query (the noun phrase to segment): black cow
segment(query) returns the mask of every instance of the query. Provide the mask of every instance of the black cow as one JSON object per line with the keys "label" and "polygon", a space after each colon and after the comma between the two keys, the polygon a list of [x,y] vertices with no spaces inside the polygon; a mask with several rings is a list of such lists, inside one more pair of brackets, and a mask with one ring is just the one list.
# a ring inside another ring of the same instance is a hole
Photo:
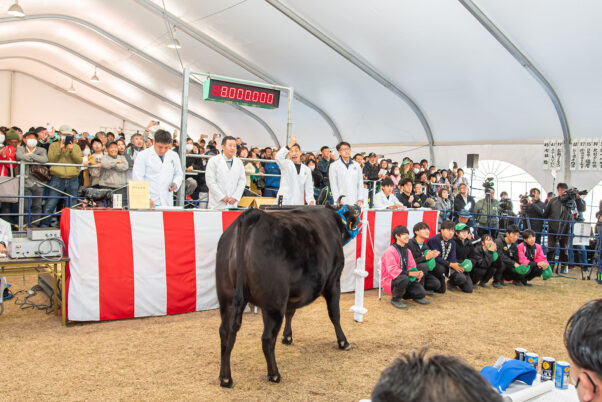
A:
{"label": "black cow", "polygon": [[340,325],[339,301],[340,297],[340,278],[344,265],[343,245],[355,235],[361,210],[355,206],[345,206],[338,210],[328,207],[309,207],[283,211],[266,212],[255,209],[246,210],[222,235],[218,244],[216,260],[216,284],[222,322],[219,330],[221,341],[221,356],[220,383],[221,387],[232,387],[230,357],[242,319],[243,310],[248,302],[260,307],[263,315],[264,329],[262,336],[262,347],[267,362],[269,382],[280,382],[280,377],[275,358],[275,343],[285,315],[286,319],[282,342],[287,345],[292,343],[291,321],[296,309],[309,304],[322,294],[326,300],[329,316],[334,326],[339,349],[346,349],[350,347]]}

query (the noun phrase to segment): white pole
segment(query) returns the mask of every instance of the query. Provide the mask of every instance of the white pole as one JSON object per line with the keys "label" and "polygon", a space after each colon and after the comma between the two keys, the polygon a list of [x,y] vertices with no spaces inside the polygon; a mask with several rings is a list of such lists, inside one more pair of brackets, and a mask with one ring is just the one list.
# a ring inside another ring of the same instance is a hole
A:
{"label": "white pole", "polygon": [[362,231],[361,254],[360,258],[357,259],[356,268],[354,271],[356,277],[355,290],[355,304],[350,309],[354,314],[354,320],[357,322],[363,322],[363,315],[367,313],[368,310],[363,306],[364,300],[364,292],[365,288],[364,283],[364,279],[369,275],[365,269],[366,243],[368,229],[368,211],[364,209],[362,216]]}

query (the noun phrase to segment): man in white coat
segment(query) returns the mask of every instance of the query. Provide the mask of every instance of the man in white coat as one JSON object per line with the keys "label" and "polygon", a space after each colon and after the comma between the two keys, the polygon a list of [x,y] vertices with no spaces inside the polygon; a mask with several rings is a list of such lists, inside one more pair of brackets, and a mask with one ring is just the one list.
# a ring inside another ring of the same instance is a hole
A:
{"label": "man in white coat", "polygon": [[[283,196],[283,205],[304,205],[306,201],[310,205],[315,205],[312,173],[308,166],[301,163],[301,150],[299,144],[297,144],[297,137],[293,136],[289,145],[279,150],[275,157],[275,159],[281,170],[281,178],[280,187],[277,196]],[[288,153],[290,160],[285,159]]]}
{"label": "man in white coat", "polygon": [[172,142],[172,138],[170,133],[164,130],[157,130],[154,136],[154,145],[146,149],[138,154],[134,163],[132,174],[132,180],[137,181],[145,181],[149,183],[149,190],[151,201],[158,207],[169,207],[173,206],[173,192],[178,190],[183,181],[183,173],[179,157],[174,151],[170,150]]}
{"label": "man in white coat", "polygon": [[207,163],[205,177],[207,186],[209,190],[208,199],[208,209],[220,209],[235,208],[240,200],[244,191],[246,182],[245,171],[242,161],[236,157],[236,139],[231,136],[226,136],[222,141],[222,153],[211,158]]}
{"label": "man in white coat", "polygon": [[404,209],[404,206],[399,201],[393,192],[394,184],[392,180],[388,176],[382,180],[381,187],[381,191],[376,194],[373,202],[374,208],[379,209],[388,209],[393,210]]}
{"label": "man in white coat", "polygon": [[356,204],[361,207],[366,202],[365,195],[362,170],[361,166],[350,158],[351,150],[349,143],[345,142],[340,142],[336,147],[340,157],[333,163],[329,166],[329,176],[330,186],[335,203],[342,194],[346,197],[341,201],[345,204]]}

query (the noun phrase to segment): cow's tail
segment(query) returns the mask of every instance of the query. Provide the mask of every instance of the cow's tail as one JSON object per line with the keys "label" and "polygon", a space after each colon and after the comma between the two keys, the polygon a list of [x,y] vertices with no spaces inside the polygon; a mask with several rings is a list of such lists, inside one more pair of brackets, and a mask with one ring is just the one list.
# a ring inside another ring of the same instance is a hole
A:
{"label": "cow's tail", "polygon": [[233,299],[232,329],[237,332],[240,327],[242,320],[242,314],[244,307],[244,268],[246,263],[245,256],[247,247],[246,244],[249,238],[248,234],[250,233],[253,224],[255,224],[263,213],[263,212],[256,209],[248,209],[236,221],[236,226],[234,254],[230,260],[233,265],[233,270],[236,278]]}

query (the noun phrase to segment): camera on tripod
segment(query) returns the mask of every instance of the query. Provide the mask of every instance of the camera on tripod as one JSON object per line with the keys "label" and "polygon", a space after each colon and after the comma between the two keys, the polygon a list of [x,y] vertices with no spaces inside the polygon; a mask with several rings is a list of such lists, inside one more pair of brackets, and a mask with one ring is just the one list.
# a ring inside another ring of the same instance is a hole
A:
{"label": "camera on tripod", "polygon": [[483,187],[486,195],[490,194],[490,191],[494,189],[494,178],[492,177],[487,177],[483,183]]}
{"label": "camera on tripod", "polygon": [[579,215],[577,204],[577,195],[582,196],[589,194],[587,190],[583,190],[579,191],[575,186],[571,188],[566,190],[564,194],[559,198],[565,208],[569,210],[572,216],[576,219]]}

